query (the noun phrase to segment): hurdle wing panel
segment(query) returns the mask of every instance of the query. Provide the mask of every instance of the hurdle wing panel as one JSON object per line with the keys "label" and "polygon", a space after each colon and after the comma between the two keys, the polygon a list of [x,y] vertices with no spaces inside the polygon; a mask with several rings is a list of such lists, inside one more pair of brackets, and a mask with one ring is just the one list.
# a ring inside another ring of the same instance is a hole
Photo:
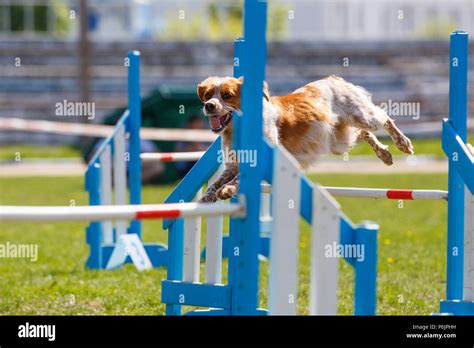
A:
{"label": "hurdle wing panel", "polygon": [[300,185],[300,171],[294,159],[280,147],[275,153],[273,185],[273,195],[272,210],[273,220],[272,237],[270,243],[270,269],[268,303],[270,314],[283,315],[296,315],[297,294],[298,260]]}
{"label": "hurdle wing panel", "polygon": [[311,252],[311,278],[310,313],[313,315],[337,315],[337,309],[338,269],[339,261],[337,254],[330,255],[326,255],[325,251],[328,246],[335,252],[340,244],[340,218],[339,216],[340,206],[328,192],[319,186],[313,187],[313,208]]}

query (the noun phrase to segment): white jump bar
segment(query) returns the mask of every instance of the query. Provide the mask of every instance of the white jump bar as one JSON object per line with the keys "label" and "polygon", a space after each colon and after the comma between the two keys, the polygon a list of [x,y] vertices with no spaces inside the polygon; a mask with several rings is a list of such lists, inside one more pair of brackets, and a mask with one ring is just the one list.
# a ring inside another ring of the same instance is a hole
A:
{"label": "white jump bar", "polygon": [[0,221],[6,220],[27,221],[40,221],[47,220],[70,221],[82,220],[89,221],[95,221],[125,219],[129,220],[140,219],[173,219],[183,217],[211,216],[228,215],[239,215],[245,213],[245,207],[241,204],[228,204],[224,202],[211,203],[187,203],[144,205],[79,206],[74,207],[56,206],[0,206]]}

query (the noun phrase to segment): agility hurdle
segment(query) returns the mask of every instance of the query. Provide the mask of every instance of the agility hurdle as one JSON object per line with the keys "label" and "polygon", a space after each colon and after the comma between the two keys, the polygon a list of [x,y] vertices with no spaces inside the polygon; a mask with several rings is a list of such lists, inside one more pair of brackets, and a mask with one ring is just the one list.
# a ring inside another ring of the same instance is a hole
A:
{"label": "agility hurdle", "polygon": [[[129,60],[128,77],[128,108],[120,118],[113,131],[102,143],[88,164],[85,176],[85,187],[89,197],[90,206],[108,205],[141,204],[141,172],[140,149],[141,108],[140,87],[140,52],[132,51],[127,54]],[[107,268],[112,254],[116,248],[121,237],[126,234],[135,234],[141,239],[141,222],[137,220],[126,221],[121,219],[114,222],[110,221],[93,221],[86,230],[86,240],[90,247],[90,254],[86,263],[87,267],[94,269]],[[150,244],[146,243],[144,248],[153,266],[157,267],[166,264],[166,246],[161,244]],[[126,142],[128,138],[129,150],[126,152]]]}
{"label": "agility hurdle", "polygon": [[[254,168],[245,163],[240,163],[240,195],[232,199],[230,204],[235,204],[238,199],[245,201],[246,216],[231,218],[229,225],[229,241],[228,284],[222,284],[222,230],[218,230],[208,220],[206,238],[206,273],[204,282],[200,282],[200,219],[192,218],[163,221],[163,228],[168,229],[168,278],[162,282],[162,300],[166,305],[167,314],[180,315],[182,305],[210,307],[206,310],[193,310],[188,314],[222,315],[296,314],[297,297],[296,293],[298,252],[298,224],[300,216],[313,226],[311,306],[310,312],[314,314],[335,314],[337,310],[337,272],[338,258],[326,259],[322,253],[325,243],[336,242],[344,247],[362,246],[366,249],[363,262],[352,257],[345,258],[355,269],[355,293],[354,314],[376,314],[376,238],[378,226],[372,222],[355,227],[340,211],[340,207],[324,189],[314,185],[302,175],[297,165],[284,149],[269,144],[263,139],[261,126],[262,98],[265,58],[265,33],[266,3],[254,0],[246,0],[245,5],[244,28],[245,39],[235,40],[234,76],[245,75],[242,96],[242,117],[233,115],[234,149],[257,150],[258,166]],[[217,159],[221,139],[217,139],[165,201],[167,203],[192,201],[199,197],[202,187],[216,172],[221,165]],[[261,248],[261,235],[263,223],[271,226],[269,304],[269,311],[258,308],[258,255]],[[270,198],[268,192],[263,192],[271,200],[263,198],[261,203],[261,181],[276,184]],[[252,52],[254,60],[249,64],[246,52]],[[287,205],[290,199],[294,204],[291,210]],[[267,210],[271,206],[271,215]]]}
{"label": "agility hurdle", "polygon": [[[141,161],[149,162],[151,161],[170,162],[195,160],[201,156],[203,152],[173,153],[146,153],[140,154],[140,141],[141,135],[147,137],[146,129],[141,129],[140,66],[140,52],[131,50],[128,54],[129,65],[128,72],[128,108],[120,118],[110,134],[104,140],[88,164],[85,176],[85,186],[89,196],[89,204],[93,206],[134,204],[141,204]],[[118,240],[125,234],[136,234],[140,239],[142,230],[140,221],[134,219],[129,223],[119,220],[114,222],[110,221],[92,222],[86,230],[86,240],[90,247],[90,254],[86,263],[87,267],[94,269],[108,268],[110,257],[116,248]],[[156,243],[147,243],[143,245],[153,267],[166,266],[166,245]],[[192,134],[196,137],[190,137],[185,134],[176,139],[178,129],[171,132],[152,130],[152,135],[159,135],[160,140],[191,140],[201,139],[208,141],[215,138],[207,136],[203,137],[201,133]],[[130,257],[125,262],[131,262]],[[75,128],[78,132],[83,129]]]}

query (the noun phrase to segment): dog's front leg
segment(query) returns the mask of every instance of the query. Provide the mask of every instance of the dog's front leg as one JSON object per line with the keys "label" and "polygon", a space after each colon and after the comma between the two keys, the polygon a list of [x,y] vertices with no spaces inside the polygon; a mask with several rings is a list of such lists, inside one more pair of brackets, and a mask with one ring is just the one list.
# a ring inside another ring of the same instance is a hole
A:
{"label": "dog's front leg", "polygon": [[217,180],[209,186],[204,195],[199,201],[201,203],[205,203],[216,202],[218,198],[217,192],[236,177],[237,173],[238,173],[234,166],[231,166],[223,171]]}
{"label": "dog's front leg", "polygon": [[233,196],[237,194],[239,187],[239,175],[237,174],[233,179],[220,188],[217,192],[217,198],[221,200],[224,200],[229,199]]}

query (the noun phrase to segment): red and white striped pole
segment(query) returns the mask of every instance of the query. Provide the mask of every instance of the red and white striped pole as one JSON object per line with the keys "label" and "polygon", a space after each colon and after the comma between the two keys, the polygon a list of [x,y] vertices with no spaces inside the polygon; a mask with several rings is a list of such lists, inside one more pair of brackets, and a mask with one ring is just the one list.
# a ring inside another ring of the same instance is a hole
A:
{"label": "red and white striped pole", "polygon": [[245,214],[245,207],[241,204],[228,204],[224,202],[211,203],[213,204],[201,203],[187,203],[144,205],[123,205],[66,207],[62,206],[0,206],[0,221],[14,220],[19,221],[73,221],[82,220],[87,221],[120,220],[163,219],[171,219],[201,216],[238,215]]}
{"label": "red and white striped pole", "polygon": [[[334,187],[322,186],[322,188],[328,191],[332,195],[336,197],[350,197],[383,199],[406,200],[447,200],[448,192],[441,190],[421,190],[389,189],[367,188],[339,187]],[[261,187],[263,193],[270,193],[272,189],[270,184],[262,184]]]}
{"label": "red and white striped pole", "polygon": [[447,191],[437,190],[416,190],[394,189],[359,188],[333,187],[322,187],[325,189],[332,195],[336,197],[352,197],[384,199],[407,200],[447,200]]}
{"label": "red and white striped pole", "polygon": [[174,162],[193,161],[197,161],[202,157],[205,152],[203,151],[199,151],[195,152],[174,152],[152,153],[141,153],[139,158],[145,162]]}

